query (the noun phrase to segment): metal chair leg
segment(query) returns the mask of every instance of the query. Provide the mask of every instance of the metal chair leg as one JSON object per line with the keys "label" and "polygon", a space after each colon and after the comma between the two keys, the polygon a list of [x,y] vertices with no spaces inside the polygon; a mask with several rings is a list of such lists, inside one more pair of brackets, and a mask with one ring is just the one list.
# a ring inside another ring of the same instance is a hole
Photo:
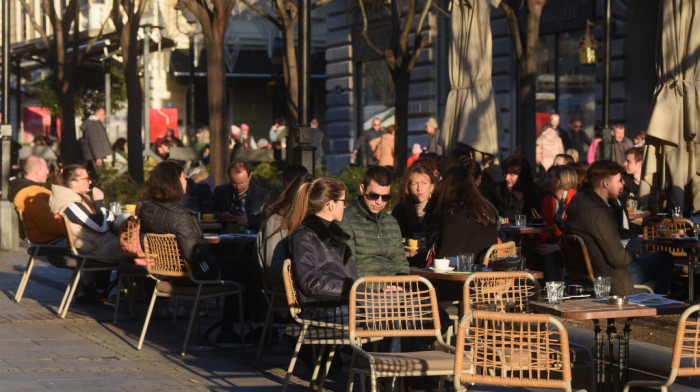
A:
{"label": "metal chair leg", "polygon": [[186,352],[186,349],[189,339],[192,328],[197,311],[202,288],[202,284],[199,284],[197,290],[193,305],[189,323],[182,349],[181,356],[185,356]]}
{"label": "metal chair leg", "polygon": [[322,392],[327,377],[329,373],[333,360],[335,354],[337,350],[338,345],[331,345],[328,354],[325,365],[325,370],[320,381],[318,385],[318,390]]}
{"label": "metal chair leg", "polygon": [[116,295],[115,308],[113,318],[113,324],[117,325],[118,318],[118,314],[120,302],[120,299],[123,288],[122,279],[124,278],[120,272],[117,272],[117,286]]}
{"label": "metal chair leg", "polygon": [[305,335],[308,329],[308,325],[304,325],[301,330],[289,365],[285,377],[285,381],[283,386],[281,392],[285,392],[288,386],[289,380],[293,371],[300,349]]}
{"label": "metal chair leg", "polygon": [[61,302],[57,311],[57,315],[61,316],[60,315],[63,311],[64,306],[66,305],[66,301],[69,295],[69,294],[71,287],[71,282],[73,282],[78,271],[77,269],[73,269],[71,276],[64,292],[64,296],[62,298]]}
{"label": "metal chair leg", "polygon": [[20,303],[21,300],[33,268],[37,254],[38,254],[39,249],[38,246],[28,260],[27,265],[24,272],[22,276],[14,299],[15,299],[16,303]]}
{"label": "metal chair leg", "polygon": [[254,362],[254,367],[257,367],[261,356],[264,345],[266,339],[272,322],[275,309],[273,305],[275,300],[275,293],[272,293],[270,299],[268,306],[268,310],[266,316],[258,348]]}
{"label": "metal chair leg", "polygon": [[149,325],[150,320],[156,299],[158,295],[157,289],[154,289],[152,296],[146,316],[142,330],[137,346],[137,350],[141,350],[145,336],[147,330]]}
{"label": "metal chair leg", "polygon": [[327,349],[327,345],[324,344],[319,347],[319,351],[317,356],[315,365],[311,380],[309,386],[309,390],[312,391],[317,378]]}

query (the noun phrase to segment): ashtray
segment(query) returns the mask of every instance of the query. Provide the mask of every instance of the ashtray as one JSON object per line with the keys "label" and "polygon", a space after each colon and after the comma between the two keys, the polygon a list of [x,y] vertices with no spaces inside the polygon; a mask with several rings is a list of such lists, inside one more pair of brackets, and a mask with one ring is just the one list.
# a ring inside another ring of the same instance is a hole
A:
{"label": "ashtray", "polygon": [[620,305],[627,304],[628,300],[627,296],[619,296],[613,295],[608,297],[607,303],[611,305]]}

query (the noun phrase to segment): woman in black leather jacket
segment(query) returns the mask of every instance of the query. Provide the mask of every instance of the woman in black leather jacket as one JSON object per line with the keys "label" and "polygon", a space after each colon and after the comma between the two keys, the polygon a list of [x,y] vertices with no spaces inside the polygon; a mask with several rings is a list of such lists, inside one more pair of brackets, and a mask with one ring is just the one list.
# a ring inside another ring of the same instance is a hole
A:
{"label": "woman in black leather jacket", "polygon": [[[175,234],[184,258],[189,262],[194,277],[198,279],[241,279],[227,269],[223,270],[209,254],[209,248],[204,238],[195,212],[186,208],[181,205],[187,185],[186,178],[182,167],[177,161],[166,160],[155,166],[148,181],[144,185],[139,194],[139,199],[143,202],[140,211],[140,233],[143,239],[146,233],[165,234]],[[229,296],[224,301],[221,331],[216,341],[227,343],[235,336],[233,330],[236,312],[233,298]]]}
{"label": "woman in black leather jacket", "polygon": [[349,290],[358,277],[354,264],[351,259],[352,253],[346,243],[349,236],[335,223],[342,220],[345,206],[345,185],[336,179],[320,178],[311,183],[303,184],[298,193],[298,202],[307,206],[307,211],[302,211],[306,216],[298,228],[289,228],[292,233],[290,244],[293,263],[293,270],[299,290],[299,300],[302,305],[317,305],[332,306],[347,305]]}

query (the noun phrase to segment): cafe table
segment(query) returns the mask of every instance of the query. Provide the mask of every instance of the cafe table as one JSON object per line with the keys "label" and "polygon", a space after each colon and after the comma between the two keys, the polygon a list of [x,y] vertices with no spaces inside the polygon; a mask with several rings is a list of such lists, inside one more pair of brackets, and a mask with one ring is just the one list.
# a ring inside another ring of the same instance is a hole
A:
{"label": "cafe table", "polygon": [[658,237],[654,239],[643,240],[643,244],[653,245],[676,248],[681,248],[686,251],[687,255],[688,269],[688,279],[689,301],[694,301],[694,272],[695,268],[698,264],[698,259],[700,255],[700,242],[692,237],[680,239],[672,238],[660,238]]}
{"label": "cafe table", "polygon": [[[563,319],[576,320],[592,320],[594,324],[594,356],[597,388],[597,392],[620,390],[629,379],[629,350],[630,324],[632,319],[639,317],[650,317],[667,314],[681,314],[690,304],[674,301],[674,304],[655,306],[647,306],[629,303],[620,305],[609,305],[606,299],[583,298],[585,299],[568,299],[559,304],[552,304],[542,301],[530,301],[530,309],[537,313],[550,314]],[[619,333],[615,324],[615,319],[625,319],[623,331]],[[608,341],[608,355],[606,368],[605,349],[606,336]],[[615,358],[614,347],[614,340],[618,340],[618,354]],[[607,325],[604,333],[601,327],[601,322]],[[617,373],[613,368],[617,366]]]}
{"label": "cafe table", "polygon": [[257,235],[253,233],[249,234],[241,233],[230,233],[226,234],[211,235],[205,234],[205,241],[209,244],[224,244],[247,243],[251,243],[256,241]]}
{"label": "cafe table", "polygon": [[[470,275],[474,273],[470,272],[452,271],[446,272],[438,272],[431,270],[427,268],[411,267],[410,272],[411,275],[418,275],[432,281],[434,280],[447,281],[465,282]],[[529,270],[525,270],[533,275],[537,279],[543,279],[543,272],[539,271]]]}
{"label": "cafe table", "polygon": [[203,232],[214,232],[222,230],[222,224],[216,221],[208,221],[200,220],[199,222],[200,228],[201,228]]}
{"label": "cafe table", "polygon": [[543,225],[514,226],[510,225],[502,227],[501,229],[506,236],[510,238],[517,238],[524,235],[546,233],[552,233],[556,230],[554,227]]}

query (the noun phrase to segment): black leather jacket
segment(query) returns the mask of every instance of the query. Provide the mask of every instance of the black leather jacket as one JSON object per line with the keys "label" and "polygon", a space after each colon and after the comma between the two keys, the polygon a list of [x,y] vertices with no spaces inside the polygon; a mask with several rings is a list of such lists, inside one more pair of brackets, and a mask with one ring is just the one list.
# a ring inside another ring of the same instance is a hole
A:
{"label": "black leather jacket", "polygon": [[150,201],[142,204],[140,217],[141,221],[140,232],[142,242],[146,233],[165,234],[175,234],[184,258],[188,261],[193,270],[193,274],[196,278],[203,279],[215,278],[218,273],[215,263],[211,263],[208,245],[205,241],[195,213],[179,204]]}
{"label": "black leather jacket", "polygon": [[353,283],[358,277],[354,264],[351,260],[352,253],[346,243],[349,236],[334,222],[329,223],[314,215],[310,215],[305,219],[300,227],[292,234],[290,244],[293,263],[293,271],[298,290],[300,304],[304,306],[314,306],[347,303],[349,291]]}

